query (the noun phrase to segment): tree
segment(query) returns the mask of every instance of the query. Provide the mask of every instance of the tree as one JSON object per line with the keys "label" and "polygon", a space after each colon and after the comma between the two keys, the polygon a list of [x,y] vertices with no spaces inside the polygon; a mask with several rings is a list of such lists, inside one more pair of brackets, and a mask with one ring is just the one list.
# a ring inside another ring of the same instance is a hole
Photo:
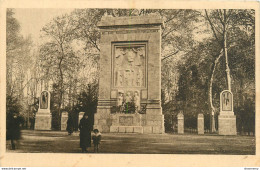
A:
{"label": "tree", "polygon": [[[229,64],[229,60],[231,57],[232,53],[234,53],[233,49],[239,42],[240,41],[236,41],[233,37],[238,37],[240,36],[235,36],[233,35],[238,35],[238,30],[241,34],[241,26],[246,23],[246,26],[251,25],[249,26],[253,27],[252,18],[252,11],[248,10],[240,11],[242,10],[227,10],[223,9],[225,10],[211,10],[209,15],[207,10],[205,10],[205,17],[209,24],[214,37],[220,52],[216,55],[215,59],[212,65],[209,87],[209,98],[213,121],[212,119],[212,130],[213,132],[215,127],[214,124],[214,116],[216,112],[216,111],[213,105],[212,89],[213,79],[216,67],[222,56],[224,56],[225,60],[224,59],[225,63],[226,79],[227,89],[231,91],[231,82],[232,82]],[[241,16],[241,18],[245,18],[245,16],[251,16],[246,19],[239,21]],[[233,51],[229,53],[228,54],[228,50]],[[238,65],[233,67],[237,67],[238,69]]]}
{"label": "tree", "polygon": [[[31,52],[32,42],[30,37],[25,38],[21,35],[20,30],[20,25],[18,21],[14,16],[14,9],[7,9],[6,22],[6,67],[7,65],[6,76],[7,78],[6,82],[7,114],[11,114],[14,111],[28,117],[26,113],[28,108],[27,104],[29,101],[28,94],[24,93],[27,87],[30,80],[27,79],[28,73],[30,71],[29,66],[32,60]],[[14,107],[18,109],[16,109],[8,108],[10,107]],[[13,106],[17,104],[17,107]],[[15,103],[8,103],[13,102]]]}
{"label": "tree", "polygon": [[[178,91],[175,99],[181,103],[186,117],[191,115],[196,116],[196,113],[191,113],[190,111],[206,113],[213,113],[210,127],[213,132],[216,124],[214,120],[219,112],[219,95],[222,90],[228,87],[227,84],[226,60],[224,52],[224,47],[223,36],[219,31],[222,27],[222,23],[217,24],[219,19],[218,14],[214,15],[214,10],[206,11],[206,12],[202,16],[206,19],[199,18],[195,25],[201,25],[201,31],[194,33],[194,37],[204,36],[203,40],[195,39],[192,46],[186,46],[184,56],[179,60],[173,70],[178,70]],[[228,65],[230,69],[230,74],[232,81],[232,91],[234,95],[234,104],[235,114],[240,114],[239,110],[247,106],[242,104],[247,100],[245,96],[250,96],[250,98],[254,98],[254,56],[254,32],[252,28],[254,28],[254,19],[252,10],[233,10],[230,16],[226,39],[228,56],[229,61]],[[166,75],[170,61],[175,61],[166,59],[167,61],[165,69],[166,71],[162,73]],[[215,32],[212,31],[212,22],[214,27]],[[207,18],[207,14],[210,19],[211,24]],[[245,15],[249,17],[249,19],[245,19]],[[254,108],[253,103],[250,107]],[[206,27],[202,27],[207,23]],[[198,101],[206,101],[204,102],[196,102]],[[164,83],[168,82],[164,80]]]}
{"label": "tree", "polygon": [[73,79],[73,75],[77,69],[75,66],[79,65],[79,61],[77,56],[73,50],[71,46],[74,39],[74,31],[77,29],[74,24],[71,16],[67,15],[63,15],[63,16],[55,18],[48,24],[41,29],[44,34],[44,38],[46,38],[46,42],[40,47],[41,62],[41,66],[43,69],[45,75],[46,75],[45,79],[51,79],[54,83],[58,85],[58,88],[56,88],[58,91],[58,112],[59,118],[61,115],[61,107],[64,106],[64,95],[66,91],[68,82]]}
{"label": "tree", "polygon": [[[80,92],[77,99],[77,103],[72,109],[73,115],[74,113],[74,120],[77,120],[78,116],[77,112],[78,113],[81,112],[85,112],[89,116],[92,123],[93,125],[94,123],[94,112],[95,114],[97,109],[98,95],[98,84],[96,83],[92,83],[94,84],[88,84],[84,90]],[[75,117],[76,115],[77,117],[76,119]]]}

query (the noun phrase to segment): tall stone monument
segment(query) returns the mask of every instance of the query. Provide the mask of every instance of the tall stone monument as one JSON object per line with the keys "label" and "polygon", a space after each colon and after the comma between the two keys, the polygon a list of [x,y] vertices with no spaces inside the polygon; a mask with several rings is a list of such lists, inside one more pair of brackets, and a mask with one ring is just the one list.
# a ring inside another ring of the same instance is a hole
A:
{"label": "tall stone monument", "polygon": [[164,116],[162,115],[161,100],[161,29],[163,25],[163,20],[158,16],[152,15],[144,17],[137,16],[125,17],[103,17],[98,24],[101,33],[100,46],[100,68],[99,95],[97,111],[94,118],[94,128],[98,128],[101,132],[136,133],[164,133]]}
{"label": "tall stone monument", "polygon": [[218,117],[218,130],[220,135],[236,135],[236,116],[234,115],[233,108],[233,94],[229,90],[225,90],[221,92],[220,97],[220,113]]}
{"label": "tall stone monument", "polygon": [[37,114],[36,112],[35,125],[35,130],[51,130],[51,122],[52,118],[50,110],[50,93],[47,91],[42,91],[41,96],[40,94],[39,107]]}

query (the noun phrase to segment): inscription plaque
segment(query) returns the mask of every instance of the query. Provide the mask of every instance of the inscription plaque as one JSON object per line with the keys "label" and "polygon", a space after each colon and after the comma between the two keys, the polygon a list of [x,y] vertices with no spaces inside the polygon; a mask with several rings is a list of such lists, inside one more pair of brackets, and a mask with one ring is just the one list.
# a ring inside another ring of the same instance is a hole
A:
{"label": "inscription plaque", "polygon": [[123,126],[129,126],[133,125],[133,117],[131,116],[120,116],[119,119],[119,124]]}

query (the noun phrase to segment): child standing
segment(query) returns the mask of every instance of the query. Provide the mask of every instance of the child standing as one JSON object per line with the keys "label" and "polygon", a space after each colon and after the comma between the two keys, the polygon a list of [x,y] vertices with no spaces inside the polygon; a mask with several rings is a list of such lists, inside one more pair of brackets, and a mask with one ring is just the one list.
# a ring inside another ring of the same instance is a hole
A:
{"label": "child standing", "polygon": [[94,152],[97,153],[98,153],[99,146],[101,139],[101,133],[97,130],[99,129],[95,129],[93,130],[94,134],[92,137],[93,142],[94,146]]}

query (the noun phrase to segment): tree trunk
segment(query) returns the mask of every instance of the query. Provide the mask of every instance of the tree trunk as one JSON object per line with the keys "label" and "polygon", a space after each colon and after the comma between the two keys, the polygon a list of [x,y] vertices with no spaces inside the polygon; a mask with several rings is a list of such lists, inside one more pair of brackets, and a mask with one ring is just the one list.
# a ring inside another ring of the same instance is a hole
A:
{"label": "tree trunk", "polygon": [[229,91],[231,91],[231,79],[229,65],[228,61],[227,46],[227,20],[226,15],[226,11],[224,8],[224,18],[223,29],[224,27],[223,32],[223,44],[225,59],[226,68],[227,82],[227,86]]}
{"label": "tree trunk", "polygon": [[215,113],[215,109],[213,105],[212,87],[214,78],[214,73],[218,62],[223,53],[223,49],[221,49],[220,53],[216,58],[212,67],[210,80],[209,89],[209,94],[208,92],[209,96],[210,110],[211,114],[210,112],[210,130],[211,132],[215,132],[216,131],[215,126],[215,118],[214,120]]}
{"label": "tree trunk", "polygon": [[59,86],[60,87],[59,106],[58,111],[60,123],[59,124],[60,127],[59,127],[61,130],[61,118],[62,116],[61,111],[61,107],[63,103],[63,90],[64,92],[63,86],[63,82],[64,84],[63,79],[62,64],[62,62],[64,58],[64,52],[62,43],[60,43],[61,52],[61,56],[62,55],[60,60],[59,63],[60,80],[59,83],[60,83]]}
{"label": "tree trunk", "polygon": [[224,37],[224,42],[223,43],[224,49],[225,61],[226,69],[227,83],[228,90],[231,91],[231,80],[230,71],[228,63],[228,56],[227,52],[226,37],[226,32],[224,32],[224,35],[223,39]]}

